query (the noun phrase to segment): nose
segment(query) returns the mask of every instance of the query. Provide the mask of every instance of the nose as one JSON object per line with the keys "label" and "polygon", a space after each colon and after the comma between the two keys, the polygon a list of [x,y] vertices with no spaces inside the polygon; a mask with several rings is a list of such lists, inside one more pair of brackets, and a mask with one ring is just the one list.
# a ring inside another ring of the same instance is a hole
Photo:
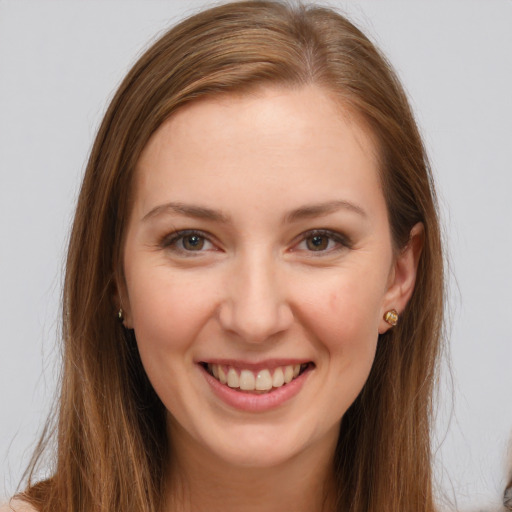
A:
{"label": "nose", "polygon": [[285,287],[277,265],[271,258],[253,256],[252,258],[242,258],[228,270],[229,274],[225,282],[226,286],[223,300],[220,306],[219,317],[221,325],[225,330],[235,334],[246,342],[253,343],[261,343],[288,329],[293,322],[293,313],[286,295]]}

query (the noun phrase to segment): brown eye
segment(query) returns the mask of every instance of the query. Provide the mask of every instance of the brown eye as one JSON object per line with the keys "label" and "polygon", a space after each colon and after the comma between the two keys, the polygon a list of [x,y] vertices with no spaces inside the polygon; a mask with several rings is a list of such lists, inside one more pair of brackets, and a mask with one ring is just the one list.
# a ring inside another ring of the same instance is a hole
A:
{"label": "brown eye", "polygon": [[197,234],[192,234],[183,237],[182,242],[183,248],[188,251],[199,251],[204,248],[205,243],[205,239]]}
{"label": "brown eye", "polygon": [[163,239],[160,243],[161,248],[167,252],[171,252],[177,257],[186,257],[199,256],[211,252],[215,252],[219,249],[211,240],[209,234],[194,230],[181,230],[170,234]]}
{"label": "brown eye", "polygon": [[306,239],[306,245],[308,250],[315,251],[322,251],[326,249],[329,245],[330,240],[328,236],[322,235],[315,235]]}
{"label": "brown eye", "polygon": [[352,243],[348,237],[341,233],[336,231],[325,229],[317,229],[315,230],[311,230],[302,234],[300,242],[292,248],[292,251],[302,251],[306,254],[318,256],[334,256],[343,251],[352,247]]}

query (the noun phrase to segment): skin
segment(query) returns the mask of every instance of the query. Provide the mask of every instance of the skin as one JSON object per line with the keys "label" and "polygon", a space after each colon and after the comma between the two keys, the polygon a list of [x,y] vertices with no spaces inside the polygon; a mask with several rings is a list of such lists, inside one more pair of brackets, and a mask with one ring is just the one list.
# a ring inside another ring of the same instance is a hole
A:
{"label": "skin", "polygon": [[[198,101],[180,110],[157,130],[144,150],[136,170],[134,203],[127,229],[124,253],[124,281],[119,287],[125,325],[134,329],[145,370],[168,412],[168,428],[173,450],[171,470],[175,476],[167,494],[170,510],[319,510],[332,508],[332,461],[341,418],[363,387],[372,366],[379,335],[391,327],[382,318],[388,309],[402,311],[412,293],[422,238],[422,225],[413,227],[410,245],[397,253],[393,248],[372,138],[358,118],[317,86],[292,89],[264,88],[253,94],[221,96]],[[221,358],[259,363],[276,358],[295,358],[314,363],[299,393],[275,409],[256,413],[233,408],[214,395],[198,362]],[[196,229],[196,246],[186,245],[176,232]],[[214,210],[218,217],[204,217],[204,209]],[[183,209],[183,205],[203,208],[200,212]],[[179,202],[179,209],[162,206]]]}
{"label": "skin", "polygon": [[37,512],[35,508],[25,502],[21,500],[13,499],[8,504],[0,505],[0,512]]}

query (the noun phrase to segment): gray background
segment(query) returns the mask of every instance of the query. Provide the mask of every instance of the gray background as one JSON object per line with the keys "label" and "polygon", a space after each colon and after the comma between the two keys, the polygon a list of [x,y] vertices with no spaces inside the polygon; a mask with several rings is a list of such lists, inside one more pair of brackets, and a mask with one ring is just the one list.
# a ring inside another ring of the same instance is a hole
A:
{"label": "gray background", "polygon": [[[435,443],[437,476],[442,494],[465,511],[495,506],[501,499],[510,460],[509,440],[512,428],[512,336],[510,327],[512,314],[512,198],[512,2],[508,0],[462,1],[378,0],[325,2],[341,7],[386,52],[408,89],[431,157],[439,187],[451,265],[449,317],[452,370],[443,372]],[[208,1],[43,1],[0,0],[0,322],[2,333],[0,340],[0,498],[14,491],[53,397],[58,356],[57,339],[62,265],[67,236],[80,179],[97,125],[114,89],[142,49],[161,31]]]}

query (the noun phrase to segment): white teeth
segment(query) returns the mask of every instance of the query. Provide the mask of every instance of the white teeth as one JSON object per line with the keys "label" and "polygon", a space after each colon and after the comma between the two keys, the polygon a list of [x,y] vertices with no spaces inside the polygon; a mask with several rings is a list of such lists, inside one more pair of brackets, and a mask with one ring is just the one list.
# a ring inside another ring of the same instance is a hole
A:
{"label": "white teeth", "polygon": [[266,370],[261,370],[258,374],[256,378],[256,382],[255,386],[256,390],[270,390],[273,386],[272,378],[270,373],[269,370],[264,369]]}
{"label": "white teeth", "polygon": [[223,366],[219,364],[208,364],[208,369],[213,376],[223,384],[227,384],[231,388],[238,388],[244,391],[269,391],[273,388],[278,388],[289,383],[300,374],[301,369],[307,368],[307,364],[299,365],[301,364],[289,365],[275,368],[272,375],[271,370],[267,369],[260,370],[256,375],[253,371],[247,369],[237,370],[235,368]]}
{"label": "white teeth", "polygon": [[[219,381],[223,384],[226,384],[227,382],[227,377],[225,372],[222,367],[223,366],[217,365],[213,365],[213,367],[217,367],[218,369],[218,377]],[[214,374],[215,377],[215,372],[213,372]]]}
{"label": "white teeth", "polygon": [[272,378],[273,387],[281,387],[284,383],[284,376],[282,368],[278,368],[274,371],[273,380]]}
{"label": "white teeth", "polygon": [[239,378],[237,373],[235,369],[231,368],[229,368],[227,376],[227,385],[232,388],[238,388],[239,386]]}
{"label": "white teeth", "polygon": [[287,385],[293,378],[293,366],[289,365],[285,367],[284,374],[284,380]]}
{"label": "white teeth", "polygon": [[247,370],[242,370],[240,374],[239,385],[240,389],[243,390],[254,390],[255,388],[255,379],[254,375],[251,371]]}

